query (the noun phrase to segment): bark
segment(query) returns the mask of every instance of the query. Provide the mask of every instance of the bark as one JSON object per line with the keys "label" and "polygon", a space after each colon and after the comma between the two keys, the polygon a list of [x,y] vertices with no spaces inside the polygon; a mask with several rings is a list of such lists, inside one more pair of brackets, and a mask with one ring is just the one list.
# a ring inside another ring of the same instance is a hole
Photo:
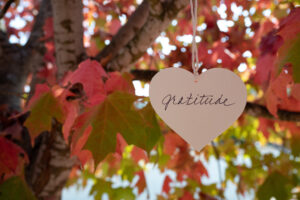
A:
{"label": "bark", "polygon": [[35,141],[35,145],[30,156],[30,165],[27,169],[26,177],[28,182],[35,194],[39,199],[47,199],[51,198],[53,200],[60,199],[62,189],[67,181],[70,173],[71,169],[75,163],[75,157],[70,158],[70,150],[63,137],[62,132],[62,125],[53,118],[52,130],[49,132],[45,132],[40,135]]}
{"label": "bark", "polygon": [[62,78],[66,71],[71,70],[75,70],[77,66],[84,56],[83,37],[83,29],[82,25],[83,19],[83,8],[82,1],[76,0],[51,0],[53,10],[54,30],[55,49],[56,63],[58,67],[58,78]]}
{"label": "bark", "polygon": [[[44,55],[46,51],[43,40],[40,39],[44,36],[43,28],[46,19],[52,15],[52,8],[50,0],[42,0],[39,7],[39,12],[35,19],[31,34],[25,46],[21,46],[16,44],[10,44],[6,33],[0,32],[0,86],[0,104],[8,105],[9,111],[1,109],[0,116],[9,116],[12,110],[20,110],[20,101],[24,86],[29,73],[34,73],[44,66]],[[51,132],[45,132],[38,137],[33,148],[31,146],[31,140],[27,129],[23,126],[21,141],[13,140],[18,144],[25,149],[31,161],[25,172],[26,179],[28,184],[39,199],[60,199],[61,190],[68,179],[70,170],[74,164],[74,158],[70,158],[70,153],[69,148],[62,136],[61,125],[54,120]],[[81,27],[82,21],[76,21],[71,27],[78,30],[73,32],[73,37],[77,37],[82,41],[82,29],[78,31]],[[75,41],[72,45],[74,49],[83,51],[83,46],[82,42],[78,46]],[[60,38],[64,38],[66,35],[58,33],[56,40],[56,44],[60,45]],[[70,7],[72,2],[77,4],[82,1],[67,1]],[[72,11],[79,11],[79,17],[82,11],[82,7]],[[4,124],[0,123],[1,131],[5,128]],[[58,52],[64,53],[65,47],[61,51],[58,47]],[[69,12],[70,17],[76,17]],[[71,62],[77,63],[77,58]],[[63,71],[68,69],[63,65]],[[68,26],[69,22],[62,25]],[[53,5],[57,5],[54,1]],[[79,37],[78,32],[81,32]],[[72,58],[68,57],[69,61]],[[60,30],[58,27],[56,30]],[[75,19],[80,20],[80,18]]]}
{"label": "bark", "polygon": [[109,45],[104,48],[95,58],[95,59],[100,60],[102,65],[106,65],[108,61],[116,56],[120,49],[124,47],[129,41],[133,39],[136,34],[141,28],[145,23],[148,17],[149,13],[149,4],[148,0],[144,0],[143,2],[129,18],[126,24],[120,28],[120,30],[113,37]]}
{"label": "bark", "polygon": [[20,102],[22,93],[26,78],[26,70],[24,67],[25,59],[29,52],[25,52],[23,48],[15,44],[9,44],[7,35],[4,32],[0,32],[0,78],[1,76],[0,83],[0,105],[4,104],[7,105],[10,110],[20,110]]}
{"label": "bark", "polygon": [[[145,23],[136,33],[134,37],[124,46],[120,49],[118,49],[117,55],[110,58],[108,62],[105,61],[106,66],[107,70],[112,71],[126,71],[130,70],[132,64],[140,58],[151,44],[152,44],[162,31],[166,29],[169,24],[170,24],[171,20],[175,18],[181,9],[185,8],[189,2],[188,0],[169,0],[163,1],[153,0],[149,0],[149,13]],[[121,27],[119,32],[123,31]],[[114,44],[114,38],[111,43]]]}
{"label": "bark", "polygon": [[[68,179],[70,171],[75,163],[75,157],[70,157],[70,150],[63,137],[61,126],[63,126],[53,119],[52,129],[51,132],[44,132],[37,138],[30,156],[30,164],[27,169],[26,174],[27,181],[35,194],[40,199],[52,199],[50,200],[60,199],[62,189]],[[83,57],[84,53],[83,44],[83,31],[82,22],[83,18],[82,13],[82,2],[75,0],[52,0],[49,4],[52,8],[53,13],[54,31],[54,37],[56,60],[58,68],[58,78],[62,77],[66,71],[74,70]],[[40,25],[38,25],[33,27],[34,33],[28,42],[27,46],[32,48],[40,45],[38,43],[42,30]],[[36,23],[39,23],[38,18]]]}
{"label": "bark", "polygon": [[51,4],[49,0],[43,0],[40,5],[39,8],[39,12],[35,19],[35,22],[31,31],[30,37],[29,38],[25,46],[26,51],[30,52],[30,55],[27,60],[25,68],[30,72],[34,73],[39,70],[43,67],[45,66],[44,60],[44,56],[46,52],[45,44],[45,40],[41,40],[41,39],[44,35],[44,30],[43,28],[45,24],[46,19],[53,16],[52,15],[52,8]]}

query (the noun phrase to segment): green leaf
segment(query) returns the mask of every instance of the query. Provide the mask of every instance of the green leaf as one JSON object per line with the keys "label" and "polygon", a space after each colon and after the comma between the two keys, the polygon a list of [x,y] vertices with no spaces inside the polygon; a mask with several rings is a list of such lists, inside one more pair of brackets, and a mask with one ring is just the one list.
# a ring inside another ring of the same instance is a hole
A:
{"label": "green leaf", "polygon": [[299,146],[300,142],[300,136],[297,134],[293,134],[291,141],[291,146],[292,154],[295,156],[300,156],[300,144]]}
{"label": "green leaf", "polygon": [[84,147],[92,152],[95,162],[98,163],[104,159],[109,152],[114,152],[116,148],[116,134],[120,132],[128,144],[133,144],[149,152],[154,146],[158,140],[161,134],[160,129],[153,110],[149,105],[142,109],[137,109],[133,103],[137,100],[136,96],[122,92],[115,92],[108,96],[106,100],[95,109],[92,119],[91,118],[92,131]]}
{"label": "green leaf", "polygon": [[293,70],[293,78],[295,82],[296,83],[300,83],[300,40],[300,36],[298,36],[298,37],[292,40],[288,41],[285,42],[279,50],[279,66],[281,70],[283,66],[287,64],[292,64]]}
{"label": "green leaf", "polygon": [[30,115],[27,119],[24,124],[28,129],[31,135],[31,136],[35,137],[44,131],[49,131],[51,130],[51,126],[52,118],[56,118],[55,119],[60,122],[63,122],[63,111],[60,105],[57,100],[53,95],[50,91],[44,94],[31,106],[31,111]]}
{"label": "green leaf", "polygon": [[270,200],[271,197],[275,197],[276,199],[277,200],[285,200],[290,199],[290,195],[291,193],[289,185],[289,181],[287,177],[284,176],[278,172],[274,172],[268,176],[262,185],[258,188],[257,195],[258,199],[261,200]]}
{"label": "green leaf", "polygon": [[108,195],[110,200],[132,200],[136,198],[132,191],[132,188],[128,187],[124,188],[121,187],[117,188],[112,188],[112,183],[104,180],[102,179],[97,179],[97,180],[96,184],[92,187],[90,194],[93,195],[95,195],[95,199],[97,200],[101,200],[103,194],[107,194]]}
{"label": "green leaf", "polygon": [[36,200],[35,196],[33,194],[30,189],[27,185],[20,177],[16,176],[14,176],[7,180],[3,183],[0,186],[0,200]]}

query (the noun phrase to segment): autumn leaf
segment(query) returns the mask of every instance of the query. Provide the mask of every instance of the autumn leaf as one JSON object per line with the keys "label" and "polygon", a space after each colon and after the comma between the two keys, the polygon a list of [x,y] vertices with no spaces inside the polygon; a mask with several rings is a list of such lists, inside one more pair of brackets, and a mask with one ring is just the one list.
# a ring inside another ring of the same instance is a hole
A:
{"label": "autumn leaf", "polygon": [[273,172],[267,177],[262,185],[258,188],[257,192],[257,196],[259,200],[265,200],[270,199],[273,197],[277,198],[275,199],[278,200],[285,200],[289,199],[290,193],[291,188],[288,185],[289,181],[288,181],[287,177],[283,176],[281,173],[277,172]]}
{"label": "autumn leaf", "polygon": [[162,191],[165,192],[167,194],[169,194],[169,192],[171,188],[170,189],[170,184],[172,181],[172,180],[167,174],[166,176],[163,184]]}
{"label": "autumn leaf", "polygon": [[186,191],[185,191],[182,197],[179,198],[179,200],[193,200],[194,198],[192,194],[190,192]]}
{"label": "autumn leaf", "polygon": [[291,11],[291,13],[285,19],[281,21],[280,26],[278,33],[284,40],[284,43],[280,48],[278,52],[278,59],[277,64],[280,70],[281,69],[286,65],[292,65],[293,69],[293,78],[295,82],[296,83],[300,83],[300,68],[299,70],[300,60],[299,56],[300,52],[300,34],[299,36],[300,30],[300,8],[296,8]]}
{"label": "autumn leaf", "polygon": [[135,90],[133,85],[132,82],[132,75],[128,73],[112,72],[107,76],[109,76],[108,80],[105,83],[105,89],[108,94],[109,94],[115,91],[120,91],[127,92],[133,94],[134,94]]}
{"label": "autumn leaf", "polygon": [[37,200],[31,191],[31,190],[24,181],[20,177],[16,176],[14,177],[12,177],[4,182],[4,183],[0,185],[0,199],[7,200],[21,200],[19,199],[26,200]]}
{"label": "autumn leaf", "polygon": [[77,83],[81,83],[83,87],[84,93],[86,96],[88,101],[87,101],[85,105],[89,107],[96,105],[100,103],[105,99],[106,95],[106,94],[103,81],[107,76],[106,72],[104,70],[100,64],[96,61],[92,60],[86,60],[79,64],[78,68],[73,72],[68,74],[64,79],[64,85],[73,85]]}
{"label": "autumn leaf", "polygon": [[[266,97],[266,102],[268,110],[275,116],[277,117],[277,111],[279,106],[288,106],[291,102],[292,101],[287,92],[287,86],[292,84],[293,83],[292,78],[288,71],[283,70],[275,79],[271,81],[265,95]],[[294,109],[298,109],[297,108],[294,104]]]}
{"label": "autumn leaf", "polygon": [[62,107],[54,96],[51,91],[45,93],[37,100],[30,106],[30,115],[26,120],[24,124],[28,129],[30,133],[33,138],[39,135],[41,132],[46,131],[50,131],[52,122],[52,118],[54,118],[58,121],[62,123],[63,123],[64,119],[64,115]]}
{"label": "autumn leaf", "polygon": [[258,130],[262,132],[266,139],[267,138],[268,140],[270,133],[269,129],[274,129],[274,121],[264,118],[259,118],[259,126]]}
{"label": "autumn leaf", "polygon": [[[0,172],[1,176],[5,174],[15,174],[16,172],[16,170],[19,164],[19,159],[21,156],[27,158],[27,156],[23,150],[17,145],[7,139],[3,137],[0,137]],[[0,181],[1,183],[1,178]]]}
{"label": "autumn leaf", "polygon": [[85,125],[91,124],[92,130],[84,147],[84,149],[90,150],[92,152],[95,162],[98,163],[105,158],[108,153],[115,152],[116,148],[116,134],[120,133],[128,144],[133,144],[146,150],[149,151],[153,148],[160,136],[160,131],[153,109],[148,105],[142,109],[137,109],[133,103],[138,99],[133,95],[121,92],[115,92],[107,97],[105,101],[95,108],[92,109]]}
{"label": "autumn leaf", "polygon": [[270,54],[266,54],[258,58],[257,62],[256,63],[256,73],[254,78],[254,82],[258,84],[268,83],[269,80],[271,76],[271,73],[274,67],[274,56]]}
{"label": "autumn leaf", "polygon": [[141,194],[144,190],[146,186],[146,181],[145,177],[144,172],[142,169],[141,171],[137,172],[137,174],[139,178],[139,179],[136,184],[136,186],[138,189],[138,194]]}
{"label": "autumn leaf", "polygon": [[285,65],[291,65],[293,69],[293,78],[295,82],[296,83],[300,83],[300,67],[299,69],[300,63],[300,56],[299,58],[300,52],[300,34],[298,37],[292,40],[285,41],[281,48],[279,49],[278,56],[278,65],[281,70]]}
{"label": "autumn leaf", "polygon": [[128,187],[126,188],[118,187],[120,188],[112,188],[111,186],[112,184],[102,179],[97,179],[95,185],[94,184],[90,192],[91,195],[95,195],[95,199],[102,199],[102,195],[105,193],[108,194],[109,198],[112,199],[117,199],[130,200],[135,199],[135,195],[133,194],[132,189]]}

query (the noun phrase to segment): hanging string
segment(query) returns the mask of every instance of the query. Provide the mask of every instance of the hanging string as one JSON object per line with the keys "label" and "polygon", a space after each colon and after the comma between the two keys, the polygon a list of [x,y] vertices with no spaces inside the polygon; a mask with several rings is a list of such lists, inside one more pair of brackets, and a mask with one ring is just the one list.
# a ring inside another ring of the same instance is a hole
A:
{"label": "hanging string", "polygon": [[199,71],[200,66],[199,65],[198,50],[195,37],[196,39],[197,21],[197,0],[190,0],[191,13],[192,21],[193,36],[192,41],[192,67],[195,77],[196,78],[199,74],[198,69]]}

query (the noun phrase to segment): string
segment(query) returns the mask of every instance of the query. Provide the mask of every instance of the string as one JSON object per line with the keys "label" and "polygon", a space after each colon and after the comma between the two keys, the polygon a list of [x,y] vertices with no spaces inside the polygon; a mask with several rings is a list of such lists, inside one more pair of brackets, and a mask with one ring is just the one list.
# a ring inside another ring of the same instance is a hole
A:
{"label": "string", "polygon": [[192,66],[193,72],[195,76],[195,79],[199,74],[199,72],[198,71],[200,67],[199,65],[198,50],[195,37],[196,39],[197,21],[197,0],[190,0],[191,13],[192,21],[193,36],[192,41]]}

